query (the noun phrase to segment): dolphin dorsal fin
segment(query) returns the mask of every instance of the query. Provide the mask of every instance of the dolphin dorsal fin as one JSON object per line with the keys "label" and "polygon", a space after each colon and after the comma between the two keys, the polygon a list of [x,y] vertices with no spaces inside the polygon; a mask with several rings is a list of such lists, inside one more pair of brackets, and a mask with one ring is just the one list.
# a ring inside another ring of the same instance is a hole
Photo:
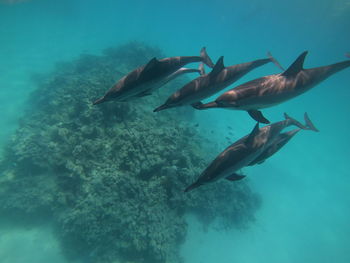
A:
{"label": "dolphin dorsal fin", "polygon": [[308,53],[308,51],[304,51],[289,67],[282,75],[286,76],[284,77],[294,76],[302,70],[303,70],[303,66],[305,58]]}
{"label": "dolphin dorsal fin", "polygon": [[221,72],[225,67],[223,62],[223,58],[225,57],[221,56],[216,63],[213,69],[209,74],[211,75],[209,76],[215,76]]}
{"label": "dolphin dorsal fin", "polygon": [[157,65],[158,65],[159,62],[155,56],[154,58],[153,58],[147,63],[143,69],[142,73],[143,72],[146,72],[152,69]]}
{"label": "dolphin dorsal fin", "polygon": [[259,128],[259,122],[257,122],[257,123],[251,132],[246,139],[245,142],[248,145],[252,145],[254,141],[255,136],[257,135],[260,129]]}

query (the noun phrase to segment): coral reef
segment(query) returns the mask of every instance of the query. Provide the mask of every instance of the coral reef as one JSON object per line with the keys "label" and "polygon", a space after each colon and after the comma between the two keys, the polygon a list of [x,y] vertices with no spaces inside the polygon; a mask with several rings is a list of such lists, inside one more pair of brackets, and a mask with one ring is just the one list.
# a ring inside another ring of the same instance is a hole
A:
{"label": "coral reef", "polygon": [[3,216],[25,214],[35,218],[44,214],[49,216],[55,226],[64,251],[68,257],[85,257],[87,262],[111,263],[117,259],[127,262],[181,262],[178,249],[186,235],[186,223],[184,217],[185,213],[194,213],[206,224],[219,217],[226,227],[243,226],[254,219],[254,213],[259,205],[259,197],[251,191],[246,182],[231,183],[224,180],[187,194],[183,194],[183,189],[194,180],[209,162],[208,152],[219,152],[198,134],[192,123],[193,110],[187,107],[155,114],[151,111],[174,90],[182,86],[186,78],[176,79],[151,96],[127,103],[107,103],[92,107],[92,101],[101,95],[124,74],[153,57],[165,57],[159,50],[138,42],[132,42],[120,47],[107,49],[101,56],[85,55],[72,62],[59,64],[51,75],[38,78],[38,87],[29,100],[30,107],[21,122],[20,126],[5,150],[0,166],[1,173],[0,190],[0,211]]}

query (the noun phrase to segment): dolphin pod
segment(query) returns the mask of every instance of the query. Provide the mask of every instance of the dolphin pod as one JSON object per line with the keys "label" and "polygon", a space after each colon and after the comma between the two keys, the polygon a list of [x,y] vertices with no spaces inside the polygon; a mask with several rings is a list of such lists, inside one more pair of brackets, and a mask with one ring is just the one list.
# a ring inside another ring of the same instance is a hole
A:
{"label": "dolphin pod", "polygon": [[207,54],[204,46],[200,51],[200,56],[183,56],[166,58],[159,60],[155,58],[151,59],[148,63],[134,70],[126,75],[121,79],[102,97],[93,102],[94,105],[112,100],[121,101],[127,101],[133,98],[146,96],[151,94],[155,90],[166,84],[166,83],[182,74],[197,71],[197,70],[181,68],[187,64],[195,62],[202,62],[211,67],[215,66]]}
{"label": "dolphin pod", "polygon": [[[251,133],[243,137],[228,147],[214,159],[200,175],[196,181],[183,190],[187,192],[206,184],[214,182],[222,178],[232,181],[237,181],[242,179],[246,176],[236,172],[245,167],[261,164],[280,150],[301,130],[318,131],[305,112],[304,118],[305,124],[299,122],[285,114],[285,120],[281,121],[259,128],[259,123],[270,124],[269,120],[265,118],[260,109],[271,107],[301,95],[332,75],[350,66],[350,59],[337,63],[320,67],[305,69],[303,65],[308,51],[303,52],[285,71],[269,52],[267,58],[225,67],[222,55],[214,65],[203,47],[199,56],[193,56],[171,57],[158,60],[154,57],[146,64],[135,69],[121,79],[100,98],[93,102],[94,105],[110,101],[124,102],[149,95],[154,91],[179,76],[188,73],[197,72],[201,75],[189,82],[169,96],[165,103],[155,109],[154,112],[185,105],[190,105],[196,109],[201,110],[212,108],[223,108],[246,111],[257,123]],[[201,101],[211,96],[229,86],[254,69],[270,62],[282,69],[282,73],[265,76],[247,82],[225,92],[212,102],[202,103]],[[188,63],[201,62],[198,69],[184,68]],[[296,126],[296,129],[285,132],[282,131],[289,126]],[[213,69],[207,74],[205,73],[204,64]],[[350,58],[350,53],[345,53],[346,58]]]}
{"label": "dolphin pod", "polygon": [[254,120],[264,123],[270,123],[263,115],[259,109],[270,107],[276,105],[300,95],[309,90],[332,75],[350,66],[350,60],[345,61],[325,66],[307,69],[303,68],[305,58],[308,52],[306,51],[301,54],[287,70],[280,74],[276,74],[263,77],[247,82],[224,93],[214,101],[205,104],[199,103],[194,107],[200,110],[212,108],[226,108],[236,110],[242,110],[247,111]]}
{"label": "dolphin pod", "polygon": [[214,182],[222,178],[232,181],[242,180],[245,176],[237,173],[237,171],[245,167],[262,161],[269,157],[279,150],[284,145],[277,142],[281,140],[281,131],[288,127],[293,125],[298,127],[299,129],[317,131],[315,127],[311,122],[306,113],[305,118],[306,124],[304,125],[285,114],[285,120],[274,123],[265,127],[259,128],[259,121],[249,135],[247,135],[237,141],[228,147],[214,159],[202,173],[196,181],[185,189],[185,193],[203,185]]}
{"label": "dolphin pod", "polygon": [[202,100],[211,96],[232,84],[252,70],[265,64],[271,62],[275,63],[279,67],[283,69],[277,61],[268,53],[269,58],[263,59],[253,61],[225,67],[223,61],[223,56],[220,57],[212,70],[209,74],[205,74],[203,68],[199,69],[202,73],[201,76],[191,81],[183,87],[171,95],[164,104],[155,109],[154,112],[170,108],[185,105],[197,105]]}

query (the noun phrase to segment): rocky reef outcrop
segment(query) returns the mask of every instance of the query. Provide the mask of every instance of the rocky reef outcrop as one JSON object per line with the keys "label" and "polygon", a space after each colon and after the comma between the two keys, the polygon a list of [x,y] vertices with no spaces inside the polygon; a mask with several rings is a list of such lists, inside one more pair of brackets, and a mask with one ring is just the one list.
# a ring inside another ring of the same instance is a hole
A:
{"label": "rocky reef outcrop", "polygon": [[218,217],[226,227],[243,227],[254,219],[254,214],[260,203],[258,195],[253,193],[245,181],[234,183],[221,181],[186,194],[182,192],[199,174],[209,162],[208,152],[219,152],[200,135],[192,122],[193,111],[189,106],[156,114],[151,111],[171,93],[185,83],[186,78],[176,79],[154,94],[128,103],[111,102],[95,106],[91,102],[100,96],[125,73],[155,57],[164,57],[160,50],[138,42],[133,42],[122,46],[105,50],[102,55],[82,55],[75,61],[59,64],[50,75],[36,77],[38,87],[28,100],[28,108],[16,132],[6,148],[0,164],[0,212],[3,217],[30,217],[33,221],[45,218],[53,223],[67,257],[84,257],[86,262],[110,263],[117,259],[127,262],[181,262],[178,250],[186,235],[187,226],[184,217],[185,213],[194,213],[206,225]]}

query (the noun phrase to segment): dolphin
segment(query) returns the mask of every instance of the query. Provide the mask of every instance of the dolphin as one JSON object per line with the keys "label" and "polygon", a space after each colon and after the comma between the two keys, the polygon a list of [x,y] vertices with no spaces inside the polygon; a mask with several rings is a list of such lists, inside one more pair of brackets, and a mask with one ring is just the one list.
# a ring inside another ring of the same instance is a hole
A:
{"label": "dolphin", "polygon": [[205,74],[202,62],[200,68],[201,76],[191,81],[170,96],[165,103],[154,110],[155,112],[169,108],[185,105],[195,105],[202,100],[211,96],[232,84],[252,70],[265,64],[271,62],[275,63],[278,66],[283,69],[278,62],[274,59],[270,53],[268,53],[268,58],[255,60],[253,61],[225,67],[223,61],[223,56],[220,57],[212,70],[209,74]]}
{"label": "dolphin", "polygon": [[290,131],[283,133],[279,134],[279,135],[268,148],[259,155],[256,159],[251,162],[248,166],[252,166],[257,164],[261,164],[266,161],[265,160],[269,158],[277,152],[293,138],[301,129],[299,127],[298,129],[294,129]]}
{"label": "dolphin", "polygon": [[[276,138],[274,140],[268,148],[252,162],[247,166],[252,166],[257,164],[261,164],[266,161],[265,160],[269,158],[277,152],[289,142],[301,129],[299,128],[284,133],[278,134],[280,135]],[[312,130],[316,132],[320,131],[314,126],[314,125],[309,118],[307,114],[304,114],[304,119],[306,123],[304,130]]]}
{"label": "dolphin", "polygon": [[[246,166],[248,166],[252,163],[268,149],[276,140],[279,137],[282,130],[292,125],[304,130],[314,130],[313,123],[309,124],[307,120],[305,125],[304,125],[285,114],[285,120],[274,123],[265,127],[259,128],[259,121],[249,135],[247,135],[237,141],[228,147],[213,160],[208,167],[204,170],[196,181],[183,191],[187,192],[205,184],[211,183],[223,178],[232,181],[242,180],[245,176],[236,172]],[[309,121],[307,114],[305,115]]]}
{"label": "dolphin", "polygon": [[184,56],[164,58],[160,60],[153,58],[146,64],[134,70],[123,77],[110,89],[109,89],[105,95],[93,102],[94,105],[113,100],[120,101],[127,101],[132,98],[146,96],[151,94],[155,90],[166,84],[166,83],[182,74],[186,73],[199,71],[200,70],[183,68],[187,64],[195,62],[203,62],[210,67],[213,67],[214,65],[207,53],[205,47],[203,47],[200,52],[200,56]]}
{"label": "dolphin", "polygon": [[302,68],[308,51],[303,52],[287,70],[280,74],[276,74],[263,77],[247,82],[222,94],[215,101],[204,104],[200,103],[195,106],[196,109],[221,108],[227,108],[237,110],[246,110],[254,120],[264,123],[270,123],[263,115],[259,109],[270,107],[276,105],[293,98],[309,90],[332,75],[350,66],[350,60],[344,61],[326,66],[307,69]]}

